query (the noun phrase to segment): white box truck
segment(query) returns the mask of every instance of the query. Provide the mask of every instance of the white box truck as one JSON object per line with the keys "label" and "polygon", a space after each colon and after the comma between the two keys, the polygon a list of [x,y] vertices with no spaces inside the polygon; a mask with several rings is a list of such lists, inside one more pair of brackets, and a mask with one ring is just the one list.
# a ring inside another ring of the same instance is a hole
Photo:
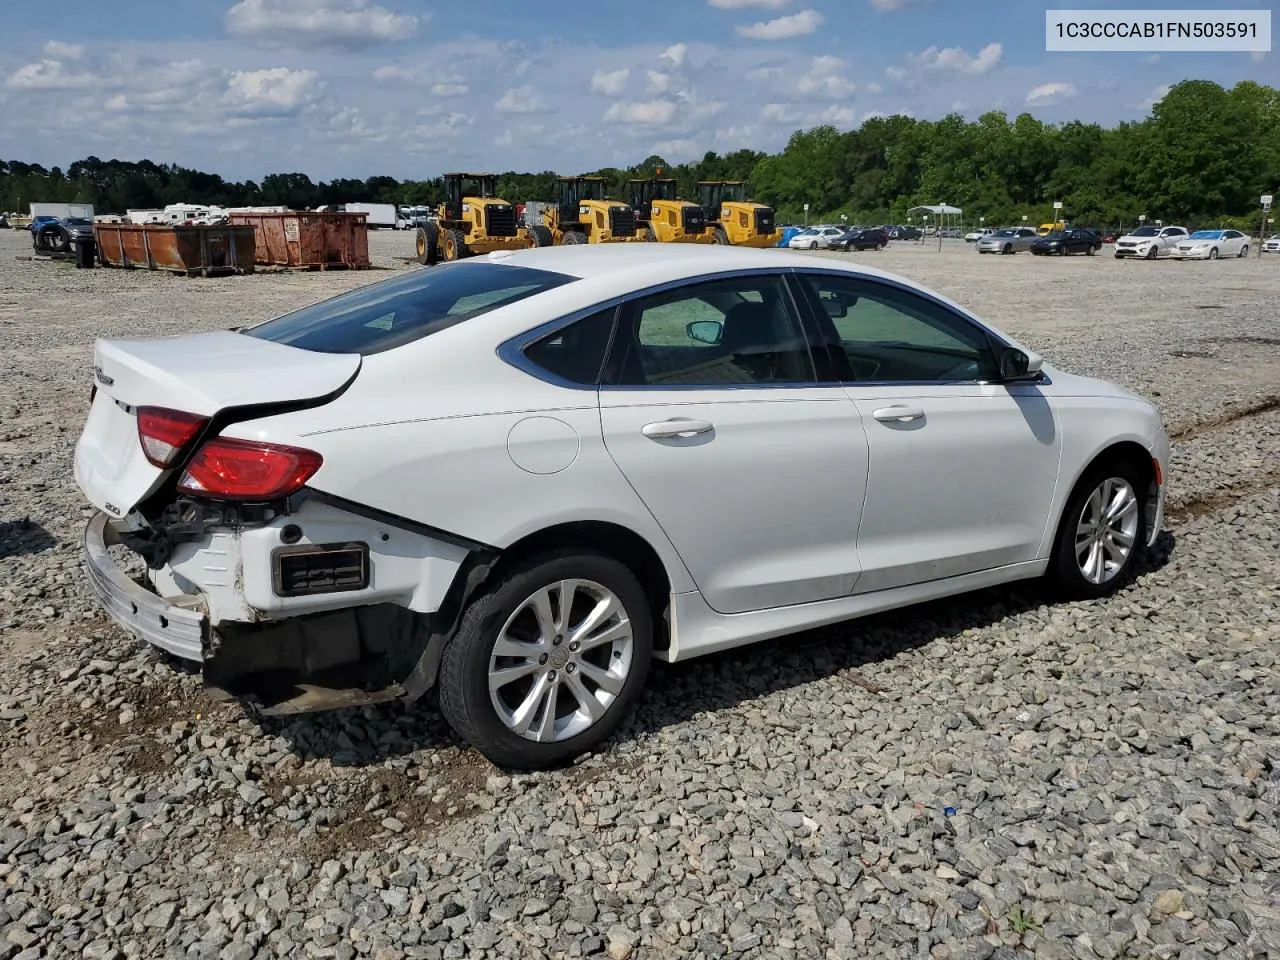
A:
{"label": "white box truck", "polygon": [[30,215],[33,219],[42,216],[55,217],[59,219],[75,217],[93,220],[94,216],[94,209],[92,204],[73,203],[44,203],[32,202],[30,206]]}
{"label": "white box truck", "polygon": [[366,223],[371,228],[380,228],[397,229],[397,212],[395,204],[385,203],[348,203],[343,205],[344,211],[348,213],[364,213],[366,217]]}

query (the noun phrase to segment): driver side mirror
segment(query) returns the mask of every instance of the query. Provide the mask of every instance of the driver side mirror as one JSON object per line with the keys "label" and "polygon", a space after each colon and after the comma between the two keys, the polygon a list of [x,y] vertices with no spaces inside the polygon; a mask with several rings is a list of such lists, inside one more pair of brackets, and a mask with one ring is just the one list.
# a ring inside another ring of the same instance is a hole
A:
{"label": "driver side mirror", "polygon": [[713,320],[703,320],[687,323],[686,332],[690,340],[705,344],[714,345],[720,342],[723,332],[723,323]]}
{"label": "driver side mirror", "polygon": [[999,353],[998,359],[1000,379],[1004,382],[1033,381],[1040,376],[1043,359],[1038,355],[1028,353],[1014,347],[1005,347]]}

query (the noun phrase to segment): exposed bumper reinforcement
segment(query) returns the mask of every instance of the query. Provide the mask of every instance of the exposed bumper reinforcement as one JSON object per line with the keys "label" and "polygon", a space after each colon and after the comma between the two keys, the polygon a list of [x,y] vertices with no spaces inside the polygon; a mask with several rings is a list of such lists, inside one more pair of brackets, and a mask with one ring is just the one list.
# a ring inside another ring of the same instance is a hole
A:
{"label": "exposed bumper reinforcement", "polygon": [[203,612],[178,606],[137,584],[118,566],[107,550],[108,546],[118,543],[119,521],[114,521],[103,513],[97,513],[87,525],[85,533],[86,562],[92,588],[106,612],[120,624],[140,638],[184,660],[201,662],[203,642],[208,630],[208,618]]}

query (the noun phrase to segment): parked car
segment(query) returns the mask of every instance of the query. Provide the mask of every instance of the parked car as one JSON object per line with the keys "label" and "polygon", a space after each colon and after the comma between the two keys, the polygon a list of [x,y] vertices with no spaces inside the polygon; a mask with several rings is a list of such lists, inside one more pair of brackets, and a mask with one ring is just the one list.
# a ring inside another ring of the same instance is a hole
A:
{"label": "parked car", "polygon": [[982,228],[964,235],[965,242],[977,243],[989,237],[996,232],[995,228]]}
{"label": "parked car", "polygon": [[1188,236],[1188,231],[1182,226],[1142,226],[1128,234],[1117,239],[1113,255],[1117,258],[1133,257],[1147,259],[1155,259],[1169,256],[1174,247]]}
{"label": "parked car", "polygon": [[1237,230],[1231,229],[1221,230],[1197,230],[1176,244],[1170,252],[1170,256],[1175,259],[1217,259],[1221,257],[1247,257],[1249,249],[1249,237]]}
{"label": "parked car", "polygon": [[791,249],[803,249],[812,250],[829,248],[831,241],[845,232],[843,228],[831,226],[816,226],[802,231],[794,236],[788,244]]}
{"label": "parked car", "polygon": [[922,237],[921,231],[913,226],[907,225],[894,225],[888,229],[890,240],[916,240]]}
{"label": "parked car", "polygon": [[8,219],[6,215],[0,212],[0,229],[9,229],[10,225]]}
{"label": "parked car", "polygon": [[68,217],[60,219],[45,220],[32,235],[32,242],[34,250],[58,253],[68,252],[76,240],[90,239],[94,237],[93,221],[80,217]]}
{"label": "parked car", "polygon": [[28,224],[27,229],[33,234],[39,233],[42,228],[49,224],[57,224],[59,217],[48,215],[40,215],[32,218],[31,222]]}
{"label": "parked car", "polygon": [[1280,253],[1280,234],[1276,234],[1263,241],[1261,249],[1262,253]]}
{"label": "parked car", "polygon": [[829,242],[829,249],[847,251],[869,249],[882,250],[888,243],[890,238],[886,230],[881,227],[854,227]]}
{"label": "parked car", "polygon": [[1029,250],[1038,235],[1034,229],[1027,227],[1011,227],[996,230],[990,235],[977,242],[976,248],[979,253],[988,253],[1011,254]]}
{"label": "parked car", "polygon": [[1102,234],[1102,240],[1104,244],[1114,244],[1118,238],[1118,234],[1114,231],[1104,231]]}
{"label": "parked car", "polygon": [[[75,452],[75,480],[96,511],[85,530],[89,583],[109,614],[146,641],[203,666],[205,686],[255,700],[266,714],[437,694],[443,715],[464,740],[500,766],[529,769],[562,764],[601,744],[632,709],[653,657],[673,662],[857,616],[1012,581],[1043,577],[1065,596],[1099,599],[1124,586],[1161,528],[1170,446],[1157,407],[1118,386],[1051,368],[1039,355],[918,283],[846,262],[740,248],[605,244],[535,249],[408,272],[250,327],[160,338],[97,340],[90,411]],[[140,558],[146,579],[136,582],[113,544]]]}
{"label": "parked car", "polygon": [[1092,230],[1082,229],[1073,229],[1064,231],[1053,231],[1032,241],[1028,250],[1034,255],[1068,255],[1074,253],[1084,253],[1091,256],[1099,250],[1102,244],[1101,237]]}

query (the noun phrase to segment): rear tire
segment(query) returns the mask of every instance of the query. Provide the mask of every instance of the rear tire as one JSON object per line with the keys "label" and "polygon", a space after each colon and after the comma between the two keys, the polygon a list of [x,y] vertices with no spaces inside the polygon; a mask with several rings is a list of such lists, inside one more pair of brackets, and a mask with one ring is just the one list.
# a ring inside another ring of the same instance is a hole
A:
{"label": "rear tire", "polygon": [[554,236],[551,230],[544,225],[536,225],[529,228],[530,235],[534,240],[536,247],[549,247],[554,245]]}
{"label": "rear tire", "polygon": [[579,231],[568,231],[563,234],[561,245],[571,245],[584,244],[588,242],[585,234]]}
{"label": "rear tire", "polygon": [[876,251],[882,251],[886,245],[883,243],[878,243],[874,246]]}
{"label": "rear tire", "polygon": [[1249,248],[1247,244],[1241,248],[1241,250],[1238,255],[1239,258],[1247,258]]}
{"label": "rear tire", "polygon": [[717,225],[714,229],[714,243],[718,245],[730,245],[730,242],[726,232],[722,226]]}
{"label": "rear tire", "polygon": [[646,225],[645,232],[645,242],[658,242],[658,238],[652,225]]}
{"label": "rear tire", "polygon": [[1004,255],[1010,255],[1013,253],[1012,244],[1007,243],[1003,246],[1002,253]]}
{"label": "rear tire", "polygon": [[[1094,599],[1114,593],[1131,581],[1136,567],[1146,548],[1147,531],[1146,504],[1148,483],[1130,463],[1100,463],[1089,469],[1076,485],[1064,509],[1046,578],[1056,593],[1067,599]],[[1109,506],[1117,516],[1106,521]]]}
{"label": "rear tire", "polygon": [[[441,710],[455,732],[497,766],[531,771],[559,766],[598,746],[615,732],[630,711],[644,683],[652,654],[652,616],[643,588],[629,568],[610,557],[590,551],[561,550],[530,558],[508,571],[471,603],[443,652],[438,683]],[[572,597],[565,612],[560,610],[566,592]]]}

